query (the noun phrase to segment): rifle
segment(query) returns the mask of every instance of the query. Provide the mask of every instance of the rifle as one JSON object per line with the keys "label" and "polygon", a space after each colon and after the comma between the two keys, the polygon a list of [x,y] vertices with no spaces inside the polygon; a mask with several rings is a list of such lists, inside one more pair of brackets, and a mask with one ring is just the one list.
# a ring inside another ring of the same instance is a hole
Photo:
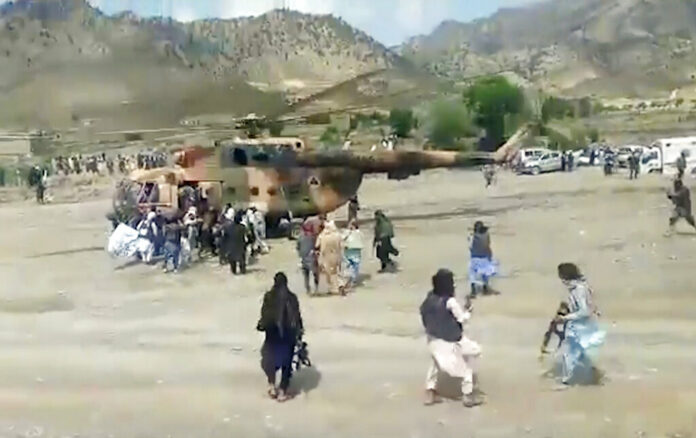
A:
{"label": "rifle", "polygon": [[547,330],[544,334],[541,349],[541,355],[548,353],[546,349],[550,341],[551,336],[554,334],[558,337],[559,341],[557,347],[558,350],[565,338],[565,331],[567,322],[563,321],[562,317],[570,314],[568,306],[564,301],[559,306],[554,317],[551,321]]}

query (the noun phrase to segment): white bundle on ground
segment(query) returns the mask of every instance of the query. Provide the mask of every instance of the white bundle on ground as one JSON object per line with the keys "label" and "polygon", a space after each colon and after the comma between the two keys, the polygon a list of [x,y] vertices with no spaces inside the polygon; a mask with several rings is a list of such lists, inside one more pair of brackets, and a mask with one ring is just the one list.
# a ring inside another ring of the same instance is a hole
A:
{"label": "white bundle on ground", "polygon": [[118,226],[111,235],[108,242],[107,251],[112,257],[129,258],[134,256],[138,250],[138,241],[140,236],[136,230],[124,224],[119,224]]}

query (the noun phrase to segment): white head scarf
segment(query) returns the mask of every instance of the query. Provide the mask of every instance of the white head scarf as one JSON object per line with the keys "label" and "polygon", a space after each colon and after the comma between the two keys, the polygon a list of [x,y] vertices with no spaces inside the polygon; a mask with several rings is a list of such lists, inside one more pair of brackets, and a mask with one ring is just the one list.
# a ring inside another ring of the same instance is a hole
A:
{"label": "white head scarf", "polygon": [[235,212],[233,208],[231,206],[225,213],[225,217],[229,220],[231,221],[234,220]]}

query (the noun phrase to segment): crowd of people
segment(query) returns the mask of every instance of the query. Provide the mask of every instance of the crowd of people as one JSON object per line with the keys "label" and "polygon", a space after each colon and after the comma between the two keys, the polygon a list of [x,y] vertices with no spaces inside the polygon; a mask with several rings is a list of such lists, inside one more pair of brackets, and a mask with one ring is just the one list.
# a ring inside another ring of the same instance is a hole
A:
{"label": "crowd of people", "polygon": [[[476,221],[470,239],[470,263],[468,280],[472,288],[463,305],[456,299],[454,274],[446,269],[441,269],[432,277],[432,288],[421,305],[420,312],[431,360],[425,379],[425,405],[432,405],[442,401],[438,391],[439,376],[444,373],[461,380],[462,401],[465,407],[475,407],[485,402],[476,377],[476,360],[482,353],[482,346],[468,336],[466,326],[473,314],[473,302],[478,296],[498,294],[490,286],[490,280],[498,274],[498,262],[494,259],[488,227],[481,221]],[[551,337],[554,333],[560,339],[557,346],[560,388],[566,388],[584,379],[588,371],[601,376],[591,360],[594,354],[604,341],[605,333],[600,327],[599,320],[600,313],[595,303],[593,291],[577,266],[571,263],[562,263],[557,268],[559,278],[568,292],[544,337],[541,350],[545,355]],[[264,297],[258,329],[266,334],[261,352],[263,369],[269,385],[268,395],[281,402],[289,399],[288,387],[293,373],[293,359],[306,345],[302,339],[304,332],[298,298],[289,290],[285,273],[279,272],[275,277],[273,287]],[[306,291],[312,293],[310,281],[313,275],[315,291],[319,283],[319,273],[326,275],[330,291],[340,283],[340,254],[343,241],[344,259],[358,266],[349,270],[351,278],[359,269],[362,244],[360,234],[353,233],[358,229],[357,222],[351,221],[342,236],[333,222],[320,217],[306,219],[302,226],[302,235],[297,243]],[[375,249],[381,239],[392,239],[394,227],[382,211],[375,214]],[[275,384],[277,371],[281,372],[280,387]],[[354,238],[359,244],[349,243]]]}
{"label": "crowd of people", "polygon": [[[470,290],[463,305],[455,297],[454,273],[446,269],[439,269],[432,278],[432,287],[420,307],[420,316],[426,335],[431,362],[425,377],[425,405],[439,403],[438,380],[442,372],[460,380],[464,407],[475,407],[485,402],[476,377],[476,360],[481,356],[482,346],[468,335],[466,328],[474,313],[473,301],[482,295],[498,295],[490,281],[498,275],[499,265],[493,254],[490,230],[482,221],[475,221],[469,240],[469,258],[468,281]],[[194,253],[200,259],[207,255],[219,258],[220,264],[229,264],[232,274],[245,274],[247,265],[259,255],[269,251],[265,236],[266,226],[263,213],[256,208],[236,209],[229,205],[219,211],[201,204],[190,205],[183,216],[166,220],[155,209],[132,223],[142,240],[138,250],[142,260],[150,264],[159,255],[163,256],[163,270],[177,272],[182,263],[191,263]],[[320,283],[325,282],[325,293],[344,296],[359,285],[365,242],[358,219],[360,204],[356,196],[348,202],[348,222],[342,230],[324,215],[307,217],[302,222],[296,248],[306,293],[310,296],[320,294]],[[552,335],[559,337],[556,349],[560,388],[567,388],[583,379],[589,371],[594,378],[601,375],[591,360],[606,337],[600,323],[601,314],[595,302],[593,290],[577,265],[562,262],[557,268],[557,274],[567,292],[543,336],[541,354],[547,354]],[[277,272],[271,288],[264,296],[257,330],[265,333],[261,364],[268,383],[268,396],[280,402],[288,400],[292,395],[288,391],[293,372],[301,364],[309,363],[299,299],[289,288],[286,273]],[[374,212],[373,251],[380,264],[380,273],[397,272],[397,267],[392,257],[400,255],[393,242],[395,231],[393,223],[382,210]],[[675,206],[669,221],[670,231],[681,218],[696,228],[692,212],[689,189],[682,182],[684,166],[677,165],[680,171],[667,196]],[[483,168],[488,185],[492,183],[495,168]],[[631,173],[636,170],[631,162],[640,162],[638,158],[628,161]],[[278,385],[276,375],[279,371],[282,376]],[[570,159],[567,170],[573,165]]]}
{"label": "crowd of people", "polygon": [[[339,229],[334,221],[327,220],[326,216],[307,217],[301,225],[301,233],[296,243],[296,247],[304,280],[305,290],[308,295],[319,294],[320,279],[325,279],[328,294],[338,294],[344,296],[361,282],[360,271],[365,241],[356,216],[352,217],[356,207],[349,204],[349,219],[344,229]],[[398,252],[391,242],[394,237],[393,225],[383,212],[378,210],[375,214],[375,225],[373,247],[381,266],[380,272],[396,271],[396,264],[390,257]]]}
{"label": "crowd of people", "polygon": [[51,170],[53,175],[73,175],[86,174],[113,175],[117,172],[124,175],[136,169],[148,169],[164,167],[168,164],[168,153],[159,151],[141,151],[134,154],[118,154],[115,156],[109,156],[105,153],[90,155],[75,154],[68,156],[58,156],[51,159]]}
{"label": "crowd of people", "polygon": [[[148,264],[152,264],[160,257],[163,261],[163,269],[166,273],[179,271],[182,266],[190,264],[196,260],[201,260],[206,256],[217,257],[221,265],[229,264],[231,272],[236,275],[246,273],[248,263],[256,260],[260,254],[268,253],[269,247],[266,242],[266,230],[265,215],[254,206],[247,209],[235,209],[229,204],[220,212],[213,207],[207,207],[202,203],[197,206],[193,205],[189,206],[183,215],[167,218],[154,207],[144,216],[139,213],[123,222],[135,230],[139,235],[136,254],[139,259]],[[115,231],[119,224],[117,219],[112,217]]]}

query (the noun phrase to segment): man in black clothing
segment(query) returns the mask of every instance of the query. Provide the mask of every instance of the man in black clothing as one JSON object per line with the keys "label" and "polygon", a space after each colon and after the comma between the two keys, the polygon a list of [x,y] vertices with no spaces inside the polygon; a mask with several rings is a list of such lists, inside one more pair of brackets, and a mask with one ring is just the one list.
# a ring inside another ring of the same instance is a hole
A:
{"label": "man in black clothing", "polygon": [[689,190],[683,183],[681,179],[676,179],[673,184],[673,191],[669,192],[667,196],[672,201],[674,208],[672,215],[669,220],[669,230],[667,234],[670,235],[674,229],[676,222],[680,219],[685,219],[692,227],[696,228],[696,223],[693,216]]}
{"label": "man in black clothing", "polygon": [[231,272],[236,275],[238,272],[242,274],[246,274],[246,257],[247,235],[247,229],[241,222],[241,211],[234,216],[234,221],[230,221],[224,225],[222,239],[222,248],[229,264]]}
{"label": "man in black clothing", "polygon": [[[261,350],[261,365],[269,383],[268,396],[280,402],[287,401],[290,397],[288,391],[292,375],[293,358],[295,354],[295,348],[298,343],[303,346],[301,341],[304,331],[303,323],[297,296],[289,290],[285,273],[280,272],[275,275],[273,287],[264,295],[260,318],[256,328],[265,333],[265,340]],[[276,387],[276,375],[278,370],[282,371],[280,385]],[[299,360],[307,359],[303,353]]]}

